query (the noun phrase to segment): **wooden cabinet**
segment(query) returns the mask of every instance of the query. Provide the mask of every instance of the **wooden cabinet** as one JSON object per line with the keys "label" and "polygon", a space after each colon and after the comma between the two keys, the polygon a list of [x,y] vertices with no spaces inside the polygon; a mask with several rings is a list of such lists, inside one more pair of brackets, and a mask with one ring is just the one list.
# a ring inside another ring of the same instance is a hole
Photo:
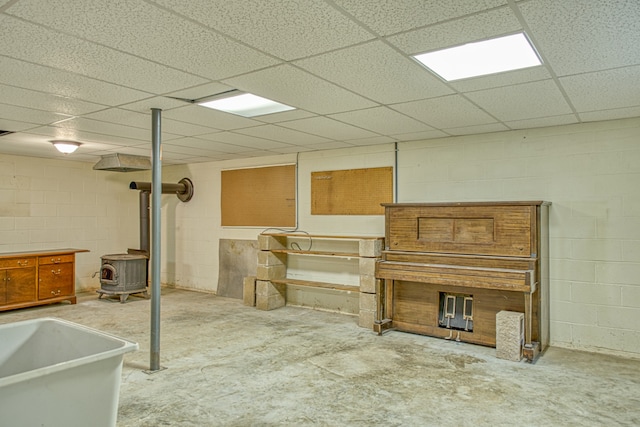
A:
{"label": "wooden cabinet", "polygon": [[19,304],[34,300],[36,288],[33,285],[36,279],[36,271],[37,257],[19,257],[11,259],[0,260],[0,303],[5,304]]}
{"label": "wooden cabinet", "polygon": [[75,253],[88,251],[81,249],[62,249],[56,250],[0,254],[0,311],[27,307],[64,301],[68,301],[73,304],[76,302],[75,289]]}
{"label": "wooden cabinet", "polygon": [[496,346],[496,315],[501,311],[524,312],[525,356],[531,361],[549,344],[548,208],[551,203],[539,201],[527,202],[505,202],[398,204],[385,204],[386,247],[376,268],[376,277],[383,280],[376,330],[389,328],[490,346]]}

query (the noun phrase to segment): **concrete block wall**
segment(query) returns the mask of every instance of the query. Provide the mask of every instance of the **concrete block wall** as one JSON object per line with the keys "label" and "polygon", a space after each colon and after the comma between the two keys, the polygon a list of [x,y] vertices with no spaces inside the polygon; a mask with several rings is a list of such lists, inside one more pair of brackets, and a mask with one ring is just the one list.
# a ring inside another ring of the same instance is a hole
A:
{"label": "concrete block wall", "polygon": [[[553,203],[550,210],[551,345],[640,356],[640,242],[640,117],[630,119],[411,142],[398,143],[397,202],[501,200],[547,200]],[[98,287],[98,279],[89,277],[99,267],[100,255],[119,252],[138,245],[138,195],[127,188],[131,179],[150,181],[150,174],[92,171],[92,163],[0,155],[0,251],[32,250],[46,247],[85,247],[92,252],[78,255],[77,287]],[[393,143],[372,146],[230,161],[164,167],[163,182],[174,182],[188,176],[195,184],[195,197],[185,205],[172,196],[163,199],[162,282],[185,288],[215,292],[217,288],[219,239],[255,239],[262,229],[220,227],[220,170],[232,168],[298,163],[298,225],[301,230],[321,234],[384,235],[384,216],[319,216],[310,214],[310,172],[315,171],[390,166],[395,164]]]}
{"label": "concrete block wall", "polygon": [[398,202],[522,200],[543,200],[552,202],[550,209],[550,295],[551,345],[640,356],[640,118],[622,120],[459,137],[401,144],[399,148],[398,177]]}
{"label": "concrete block wall", "polygon": [[99,288],[99,277],[90,277],[100,269],[101,256],[110,253],[123,253],[129,248],[137,248],[139,244],[139,214],[137,193],[129,189],[129,181],[144,177],[143,173],[120,174],[114,172],[94,171],[91,164],[67,159],[61,160],[44,159],[0,154],[0,252],[9,252],[64,248],[76,248],[89,249],[89,253],[76,254],[76,287],[78,291]]}

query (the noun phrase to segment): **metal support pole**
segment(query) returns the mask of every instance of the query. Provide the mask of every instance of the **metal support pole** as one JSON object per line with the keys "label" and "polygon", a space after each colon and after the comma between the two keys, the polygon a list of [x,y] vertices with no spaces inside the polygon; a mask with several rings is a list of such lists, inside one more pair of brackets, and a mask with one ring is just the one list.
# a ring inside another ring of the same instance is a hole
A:
{"label": "metal support pole", "polygon": [[160,312],[161,292],[160,288],[161,238],[161,196],[162,192],[161,165],[161,109],[152,108],[152,207],[151,211],[152,215],[152,246],[150,255],[151,257],[151,324],[150,347],[150,371],[156,371],[160,370]]}

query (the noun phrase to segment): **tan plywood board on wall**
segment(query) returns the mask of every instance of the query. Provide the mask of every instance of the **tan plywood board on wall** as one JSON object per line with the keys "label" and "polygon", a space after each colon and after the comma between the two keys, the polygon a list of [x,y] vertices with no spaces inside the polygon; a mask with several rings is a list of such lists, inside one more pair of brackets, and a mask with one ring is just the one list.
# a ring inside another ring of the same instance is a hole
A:
{"label": "tan plywood board on wall", "polygon": [[384,215],[384,209],[380,203],[390,203],[393,199],[393,167],[381,167],[379,168],[368,168],[330,171],[312,172],[311,177],[311,215]]}
{"label": "tan plywood board on wall", "polygon": [[278,166],[221,171],[221,200],[222,226],[290,227],[295,227],[296,217],[295,182],[295,165]]}

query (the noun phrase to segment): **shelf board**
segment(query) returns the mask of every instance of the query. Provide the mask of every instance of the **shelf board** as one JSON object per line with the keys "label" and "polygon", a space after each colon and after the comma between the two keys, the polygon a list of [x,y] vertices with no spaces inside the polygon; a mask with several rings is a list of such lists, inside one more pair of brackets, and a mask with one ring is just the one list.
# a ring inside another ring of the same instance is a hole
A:
{"label": "shelf board", "polygon": [[271,249],[270,252],[275,253],[280,253],[297,255],[320,256],[330,257],[353,258],[359,258],[359,253],[346,252],[324,251],[309,251],[305,250],[283,249]]}
{"label": "shelf board", "polygon": [[279,279],[271,280],[272,283],[310,287],[314,287],[319,288],[337,290],[342,291],[346,291],[359,292],[359,286],[353,285],[348,285],[314,281],[303,280],[295,279],[290,279],[287,278],[283,279]]}
{"label": "shelf board", "polygon": [[358,240],[381,240],[385,237],[377,236],[360,236],[326,235],[319,235],[299,233],[260,233],[263,235],[276,237],[280,236],[281,237],[309,238],[311,239],[315,238],[322,239],[335,239]]}

